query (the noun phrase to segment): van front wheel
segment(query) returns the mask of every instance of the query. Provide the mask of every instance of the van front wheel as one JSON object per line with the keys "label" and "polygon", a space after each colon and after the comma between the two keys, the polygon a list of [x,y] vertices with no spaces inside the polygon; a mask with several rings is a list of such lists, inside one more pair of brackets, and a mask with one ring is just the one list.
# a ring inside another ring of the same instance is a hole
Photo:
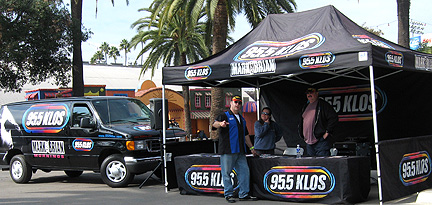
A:
{"label": "van front wheel", "polygon": [[30,165],[26,163],[24,156],[22,155],[16,155],[11,159],[10,164],[10,175],[13,181],[17,183],[26,183],[31,179],[32,173],[32,169]]}
{"label": "van front wheel", "polygon": [[131,182],[134,177],[134,174],[130,173],[126,166],[123,158],[122,155],[116,154],[107,157],[103,162],[101,166],[101,171],[100,171],[102,179],[108,186],[113,187],[122,187],[126,186]]}

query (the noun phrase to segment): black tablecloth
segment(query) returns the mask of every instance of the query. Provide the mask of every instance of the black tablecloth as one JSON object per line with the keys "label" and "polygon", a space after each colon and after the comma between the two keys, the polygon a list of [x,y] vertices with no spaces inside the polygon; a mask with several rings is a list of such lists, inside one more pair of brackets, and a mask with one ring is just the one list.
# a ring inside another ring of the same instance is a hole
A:
{"label": "black tablecloth", "polygon": [[[247,158],[250,169],[251,177],[251,189],[252,195],[265,199],[284,201],[332,203],[355,203],[364,201],[367,199],[370,189],[370,158],[357,156],[345,157],[306,158],[296,159],[292,157],[278,156],[268,156],[258,158],[250,157]],[[220,174],[219,155],[209,154],[194,154],[196,155],[179,156],[175,158],[175,163],[177,178],[177,183],[182,194],[199,194],[222,195],[223,191],[222,178]],[[234,169],[233,174],[233,180],[236,181]]]}

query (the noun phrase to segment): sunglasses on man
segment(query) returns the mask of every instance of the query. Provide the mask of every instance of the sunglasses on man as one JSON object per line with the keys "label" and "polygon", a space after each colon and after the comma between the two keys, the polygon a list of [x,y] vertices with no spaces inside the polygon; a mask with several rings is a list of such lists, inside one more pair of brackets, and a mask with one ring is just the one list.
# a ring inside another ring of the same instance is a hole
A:
{"label": "sunglasses on man", "polygon": [[270,115],[270,113],[264,112],[260,113],[266,115]]}
{"label": "sunglasses on man", "polygon": [[242,102],[240,101],[232,101],[236,104],[240,104],[241,106]]}

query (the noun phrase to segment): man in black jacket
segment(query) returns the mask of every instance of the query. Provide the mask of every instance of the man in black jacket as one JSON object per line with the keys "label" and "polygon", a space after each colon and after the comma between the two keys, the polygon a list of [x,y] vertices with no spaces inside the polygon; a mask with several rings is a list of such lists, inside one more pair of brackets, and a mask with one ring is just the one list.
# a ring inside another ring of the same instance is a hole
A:
{"label": "man in black jacket", "polygon": [[307,145],[307,154],[310,156],[330,156],[330,152],[331,144],[329,138],[333,133],[334,128],[338,121],[338,116],[333,107],[328,103],[322,99],[318,98],[318,92],[316,88],[308,88],[306,91],[308,102],[302,110],[301,120],[299,126],[299,132],[300,136],[304,139]]}

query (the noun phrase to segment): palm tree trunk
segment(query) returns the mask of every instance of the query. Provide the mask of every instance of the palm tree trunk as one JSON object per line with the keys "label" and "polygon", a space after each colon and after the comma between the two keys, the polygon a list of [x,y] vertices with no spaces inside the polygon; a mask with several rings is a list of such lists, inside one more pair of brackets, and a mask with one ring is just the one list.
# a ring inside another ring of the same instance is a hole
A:
{"label": "palm tree trunk", "polygon": [[81,43],[81,39],[82,33],[81,35],[82,13],[82,0],[71,0],[71,9],[73,25],[72,35],[73,37],[73,57],[72,61],[73,65],[72,75],[73,79],[72,81],[73,96],[84,96],[84,90],[83,69],[82,52]]}
{"label": "palm tree trunk", "polygon": [[398,24],[398,44],[403,46],[409,48],[409,18],[410,4],[410,0],[397,0],[397,4]]}
{"label": "palm tree trunk", "polygon": [[[183,84],[182,89],[182,93],[184,100],[184,110],[185,128],[186,136],[189,136],[191,133],[191,123],[190,104],[190,99],[189,90],[189,86],[184,86]],[[184,52],[181,56],[180,63],[181,61],[182,65],[187,65],[186,56]]]}
{"label": "palm tree trunk", "polygon": [[[228,20],[226,6],[227,4],[226,0],[219,0],[216,8],[214,16],[213,33],[213,55],[221,51],[225,48],[226,44],[227,35],[228,27]],[[210,114],[209,125],[210,135],[211,139],[217,139],[219,134],[215,131],[211,131],[211,127],[216,118],[216,116],[223,112],[224,102],[223,89],[219,87],[212,87],[211,92],[212,99],[211,100],[211,109]]]}
{"label": "palm tree trunk", "polygon": [[125,66],[127,66],[127,57],[126,48],[125,51]]}
{"label": "palm tree trunk", "polygon": [[182,88],[182,92],[184,100],[184,110],[185,128],[186,136],[189,136],[191,133],[192,132],[191,127],[191,120],[190,103],[190,99],[189,86],[184,86],[183,84]]}

